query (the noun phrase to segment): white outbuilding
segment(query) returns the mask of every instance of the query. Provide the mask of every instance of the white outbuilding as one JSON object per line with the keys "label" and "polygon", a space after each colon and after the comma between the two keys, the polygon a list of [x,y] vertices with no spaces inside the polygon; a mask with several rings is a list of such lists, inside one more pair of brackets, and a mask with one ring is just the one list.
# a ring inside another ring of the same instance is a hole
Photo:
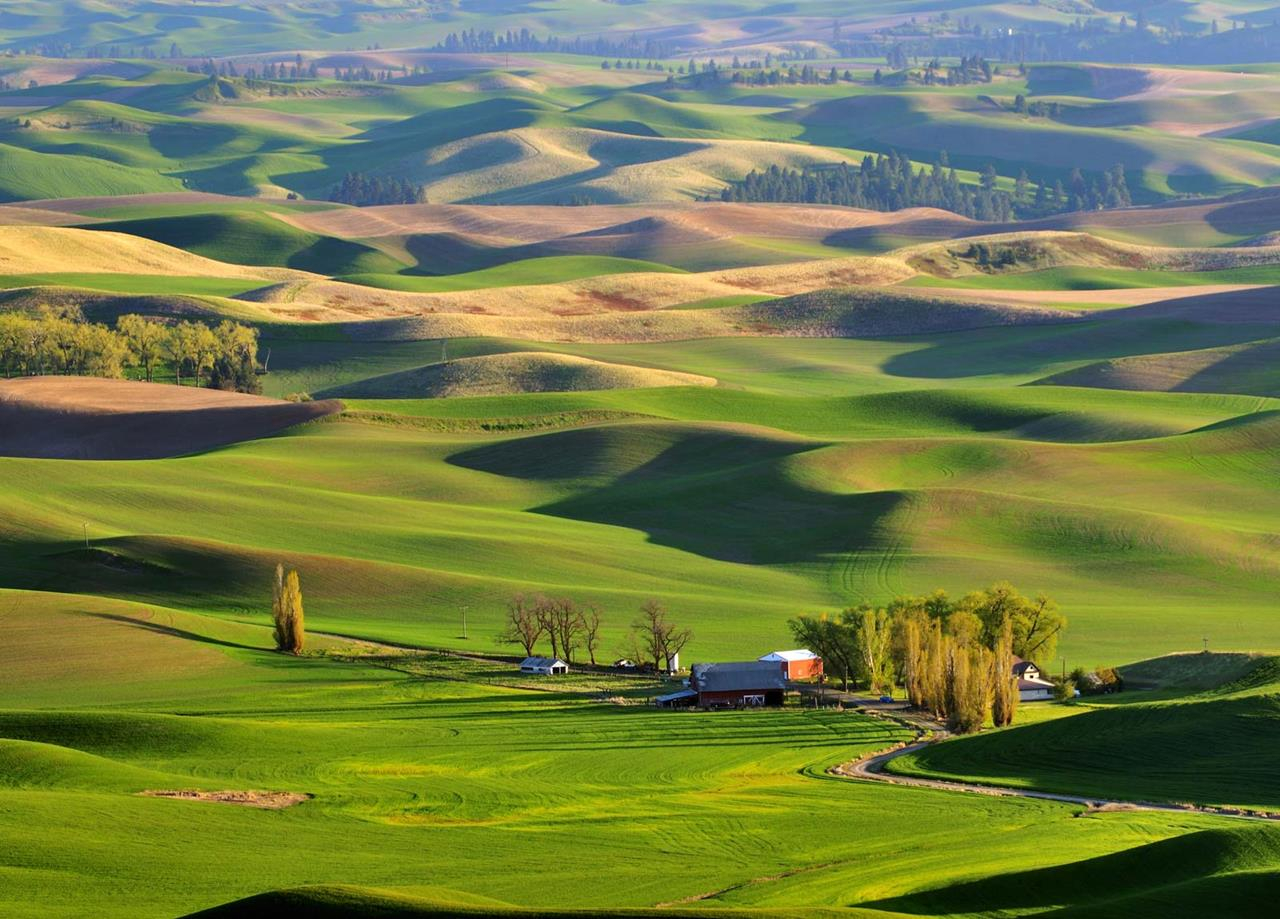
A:
{"label": "white outbuilding", "polygon": [[562,675],[569,673],[569,667],[567,663],[559,658],[537,657],[528,657],[520,664],[520,671],[524,674],[549,675]]}

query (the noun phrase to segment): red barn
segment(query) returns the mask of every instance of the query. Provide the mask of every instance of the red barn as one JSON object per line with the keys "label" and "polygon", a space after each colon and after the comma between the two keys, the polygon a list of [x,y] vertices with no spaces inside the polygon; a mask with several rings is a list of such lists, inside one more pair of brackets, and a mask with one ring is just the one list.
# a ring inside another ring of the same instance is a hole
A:
{"label": "red barn", "polygon": [[778,664],[786,680],[816,679],[823,674],[823,660],[813,652],[807,649],[797,649],[785,651],[776,651],[758,658],[760,662],[768,662]]}
{"label": "red barn", "polygon": [[690,690],[697,693],[698,706],[706,708],[771,706],[784,704],[786,677],[774,662],[755,662],[696,664],[691,668],[689,684]]}

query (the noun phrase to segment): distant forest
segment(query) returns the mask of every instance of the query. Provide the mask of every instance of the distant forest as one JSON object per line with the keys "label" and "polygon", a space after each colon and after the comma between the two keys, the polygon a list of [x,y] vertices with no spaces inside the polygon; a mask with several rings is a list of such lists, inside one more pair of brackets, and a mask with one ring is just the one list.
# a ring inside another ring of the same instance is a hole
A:
{"label": "distant forest", "polygon": [[426,203],[427,199],[424,186],[413,184],[404,179],[368,175],[358,172],[348,172],[331,192],[329,200],[336,203],[358,206],[370,206]]}
{"label": "distant forest", "polygon": [[669,57],[679,50],[674,43],[651,39],[641,40],[634,36],[622,41],[606,39],[602,37],[562,39],[550,34],[546,39],[540,39],[525,27],[517,31],[508,29],[504,32],[472,29],[450,34],[430,49],[438,52],[455,53],[553,52],[614,57],[626,57],[652,59]]}
{"label": "distant forest", "polygon": [[775,166],[749,173],[742,181],[729,184],[720,194],[721,201],[831,204],[881,211],[893,211],[913,207],[935,207],[977,220],[1000,222],[1064,212],[1124,207],[1132,204],[1122,164],[1099,175],[1087,177],[1077,168],[1066,180],[1032,182],[1024,172],[1015,180],[1013,192],[997,188],[999,176],[990,164],[980,174],[978,187],[961,183],[955,169],[948,166],[945,151],[931,168],[914,168],[909,158],[893,153],[865,157],[859,166],[840,165],[796,170]]}
{"label": "distant forest", "polygon": [[891,66],[901,68],[909,58],[919,61],[935,57],[978,56],[1010,62],[1070,61],[1116,63],[1233,64],[1274,61],[1280,54],[1280,20],[1260,26],[1244,20],[1213,22],[1199,32],[1193,32],[1175,19],[1167,25],[1150,24],[1140,9],[1132,22],[1123,16],[1117,25],[1100,18],[1079,18],[1065,26],[1031,31],[986,28],[963,17],[952,19],[944,12],[937,19],[894,27],[864,38],[843,40],[836,25],[832,48],[842,57],[886,57]]}

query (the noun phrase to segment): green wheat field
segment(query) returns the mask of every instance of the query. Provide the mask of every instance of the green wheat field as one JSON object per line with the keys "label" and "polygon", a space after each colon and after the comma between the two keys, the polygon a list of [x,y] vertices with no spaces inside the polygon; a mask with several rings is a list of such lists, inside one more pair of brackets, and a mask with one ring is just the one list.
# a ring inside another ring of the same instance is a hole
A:
{"label": "green wheat field", "polygon": [[[7,917],[891,917],[1247,917],[1272,915],[1280,880],[1280,31],[1267,4],[825,2],[299,0],[282,3],[19,0],[0,8],[0,915]],[[797,691],[778,709],[684,712],[650,704],[688,675],[583,665],[561,678],[522,674],[507,620],[514,595],[562,597],[599,612],[598,661],[645,657],[634,626],[651,600],[691,633],[680,663],[744,661],[796,645],[792,621],[944,591],[954,599],[1001,582],[1053,598],[1068,623],[1039,669],[1064,683],[1058,701],[1023,702],[1012,724],[961,736],[906,705],[906,670],[884,691],[863,666],[828,708]],[[305,604],[306,647],[286,654],[272,623],[275,567],[297,571]],[[875,781],[844,766],[910,744]],[[1090,675],[1115,671],[1125,691],[1092,695]]]}

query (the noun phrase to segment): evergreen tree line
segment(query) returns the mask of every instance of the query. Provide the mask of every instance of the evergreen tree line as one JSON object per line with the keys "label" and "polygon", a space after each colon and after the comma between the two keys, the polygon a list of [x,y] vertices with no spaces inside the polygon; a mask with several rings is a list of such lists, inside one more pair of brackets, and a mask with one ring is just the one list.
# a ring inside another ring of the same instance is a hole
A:
{"label": "evergreen tree line", "polygon": [[[509,602],[503,629],[499,636],[500,642],[519,646],[526,657],[533,656],[544,640],[550,645],[551,656],[572,664],[577,651],[584,650],[592,666],[597,665],[597,653],[600,647],[603,612],[598,605],[591,603],[581,604],[569,598],[551,598],[540,595],[515,594]],[[637,618],[633,621],[621,656],[651,663],[654,670],[674,670],[679,654],[693,637],[691,630],[678,626],[673,622],[664,606],[655,600],[649,600],[641,605]]]}
{"label": "evergreen tree line", "polygon": [[0,313],[0,371],[4,376],[69,375],[121,378],[131,369],[150,383],[163,365],[171,368],[180,386],[185,379],[194,379],[195,385],[257,394],[261,389],[257,373],[258,330],[226,320],[213,327],[200,322],[183,321],[170,324],[134,314],[120,316],[114,327],[86,321],[79,308],[42,308],[32,314],[13,312]]}
{"label": "evergreen tree line", "polygon": [[439,52],[458,53],[552,52],[610,57],[654,59],[668,58],[678,50],[671,42],[632,36],[623,41],[608,40],[602,37],[562,39],[551,34],[542,40],[525,27],[517,31],[508,29],[504,32],[472,29],[449,34],[431,49]]}
{"label": "evergreen tree line", "polygon": [[358,206],[369,206],[426,203],[427,199],[424,186],[411,184],[408,180],[388,177],[371,176],[358,172],[348,172],[332,191],[329,198],[332,202]]}
{"label": "evergreen tree line", "polygon": [[731,70],[730,82],[741,85],[758,86],[799,85],[832,85],[840,81],[853,82],[852,72],[847,69],[841,73],[834,67],[824,70],[809,64],[805,64],[798,68],[794,67],[753,70]]}
{"label": "evergreen tree line", "polygon": [[1132,204],[1122,165],[1118,165],[1100,175],[1087,179],[1079,169],[1073,170],[1065,186],[1061,180],[1033,183],[1023,171],[1015,180],[1013,193],[997,188],[998,175],[991,164],[981,170],[978,187],[962,184],[944,151],[931,167],[915,169],[909,159],[894,152],[865,157],[859,166],[811,167],[793,170],[776,165],[749,173],[742,181],[729,184],[720,194],[721,201],[831,204],[881,211],[894,211],[911,207],[935,207],[978,220],[999,222],[1062,212],[1122,207]]}
{"label": "evergreen tree line", "polygon": [[673,66],[669,68],[663,64],[653,61],[642,61],[624,60],[620,58],[612,62],[606,59],[601,62],[601,70],[627,70],[665,73],[669,71],[673,73],[677,70]]}
{"label": "evergreen tree line", "polygon": [[1280,52],[1280,22],[1255,25],[1242,21],[1211,22],[1195,35],[1185,30],[1185,24],[1173,19],[1166,27],[1148,24],[1140,9],[1132,23],[1123,17],[1117,24],[1104,19],[1080,19],[1062,26],[1013,31],[979,26],[931,31],[905,26],[864,39],[834,41],[833,48],[842,59],[887,56],[890,68],[900,70],[935,57],[955,57],[973,55],[1009,62],[1054,62],[1065,61],[1122,63],[1237,64],[1274,61]]}
{"label": "evergreen tree line", "polygon": [[[186,65],[186,71],[190,73],[202,73],[208,76],[227,79],[242,78],[251,85],[256,81],[273,82],[296,82],[304,80],[319,80],[324,74],[315,61],[305,62],[299,52],[292,62],[267,62],[260,67],[250,66],[241,69],[232,58],[217,62],[212,59]],[[406,63],[394,68],[371,69],[368,65],[325,68],[331,79],[346,82],[386,82],[421,75],[430,71],[425,66],[416,65],[411,69]]]}
{"label": "evergreen tree line", "polygon": [[874,693],[890,693],[903,686],[911,704],[945,721],[953,732],[967,733],[979,730],[989,717],[998,727],[1012,723],[1019,697],[1014,659],[1052,661],[1067,621],[1050,597],[1027,598],[1005,582],[952,601],[942,590],[926,597],[899,597],[883,608],[864,604],[835,616],[801,616],[788,622],[796,641],[822,656],[827,674],[839,676],[846,691],[851,681],[863,684]]}

